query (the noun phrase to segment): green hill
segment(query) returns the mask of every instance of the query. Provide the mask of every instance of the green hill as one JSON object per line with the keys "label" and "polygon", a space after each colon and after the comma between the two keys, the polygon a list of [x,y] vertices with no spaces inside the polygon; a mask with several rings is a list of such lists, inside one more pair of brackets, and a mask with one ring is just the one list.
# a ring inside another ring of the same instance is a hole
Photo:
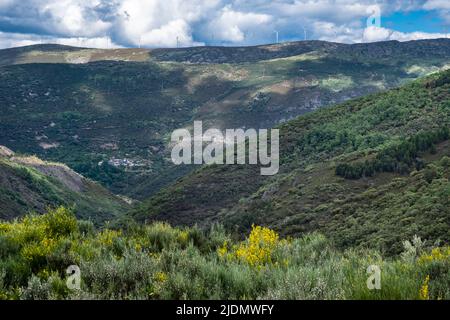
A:
{"label": "green hill", "polygon": [[48,208],[63,205],[73,207],[78,218],[90,220],[96,223],[100,223],[117,218],[119,214],[130,208],[129,204],[124,200],[112,194],[104,188],[90,180],[85,178],[62,164],[43,161],[34,156],[17,155],[5,147],[0,146],[0,219],[7,220],[23,216],[29,212],[44,213]]}
{"label": "green hill", "polygon": [[124,194],[143,200],[192,170],[192,166],[174,166],[169,159],[168,135],[175,129],[192,126],[193,120],[203,120],[206,126],[223,129],[246,127],[263,128],[272,127],[318,108],[401,85],[416,78],[449,67],[450,39],[401,42],[394,41],[369,44],[349,45],[312,41],[237,48],[211,47],[168,49],[94,49],[49,45],[42,45],[0,50],[0,144],[22,153],[35,154],[45,160],[63,163],[85,176],[100,183],[116,194]]}
{"label": "green hill", "polygon": [[[338,245],[344,247],[364,246],[377,247],[389,253],[400,251],[401,240],[410,238],[416,234],[431,241],[441,240],[446,242],[450,241],[450,182],[450,147],[448,130],[450,122],[450,70],[424,78],[399,88],[353,100],[301,116],[280,126],[280,173],[270,178],[259,176],[259,166],[207,166],[180,179],[174,184],[151,198],[130,215],[139,221],[164,220],[173,224],[184,225],[198,224],[207,226],[218,221],[241,233],[249,229],[253,223],[268,226],[285,235],[297,235],[317,230],[324,233]],[[350,178],[342,178],[338,169],[344,165],[364,173]]]}

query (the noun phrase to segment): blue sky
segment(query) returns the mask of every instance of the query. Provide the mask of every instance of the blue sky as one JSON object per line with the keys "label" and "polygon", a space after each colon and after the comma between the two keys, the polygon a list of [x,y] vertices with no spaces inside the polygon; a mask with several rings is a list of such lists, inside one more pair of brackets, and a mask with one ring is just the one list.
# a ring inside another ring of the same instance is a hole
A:
{"label": "blue sky", "polygon": [[445,32],[445,27],[449,25],[442,16],[439,15],[439,11],[413,10],[415,11],[406,11],[404,12],[400,11],[394,12],[384,17],[383,25],[388,28],[397,30],[403,32],[409,32],[420,31],[428,33],[435,33]]}
{"label": "blue sky", "polygon": [[0,48],[40,43],[58,43],[78,46],[99,47],[167,47],[184,46],[219,45],[253,45],[275,42],[277,31],[280,41],[309,40],[314,39],[349,43],[394,40],[405,41],[419,39],[448,37],[450,22],[450,0],[416,0],[395,1],[380,0],[376,1],[322,0],[116,0],[0,0]]}

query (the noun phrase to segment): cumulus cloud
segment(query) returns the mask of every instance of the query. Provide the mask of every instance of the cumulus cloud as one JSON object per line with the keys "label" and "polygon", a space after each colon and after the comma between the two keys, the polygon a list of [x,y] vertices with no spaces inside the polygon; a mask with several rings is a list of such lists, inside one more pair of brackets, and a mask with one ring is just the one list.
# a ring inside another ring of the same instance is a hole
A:
{"label": "cumulus cloud", "polygon": [[365,29],[363,33],[363,39],[367,42],[372,42],[388,40],[391,36],[393,32],[392,30],[381,27],[371,26]]}
{"label": "cumulus cloud", "polygon": [[281,41],[301,39],[317,39],[344,42],[378,41],[395,38],[399,40],[441,36],[441,34],[420,32],[420,24],[416,32],[404,33],[389,29],[384,26],[370,26],[366,22],[373,11],[369,10],[375,2],[384,16],[397,11],[427,10],[441,16],[442,21],[449,20],[450,1],[446,0],[419,0],[415,1],[363,0],[254,0],[250,1],[238,0],[49,0],[0,0],[0,32],[3,32],[0,44],[2,47],[35,42],[42,38],[54,42],[58,41],[74,45],[111,46],[134,46],[157,47],[194,46],[207,44],[246,45],[274,42],[275,38],[274,32],[278,31]]}
{"label": "cumulus cloud", "polygon": [[95,48],[121,48],[122,46],[117,44],[108,37],[94,37],[90,38],[82,37],[72,37],[70,38],[50,38],[50,42],[65,45],[82,47]]}
{"label": "cumulus cloud", "polygon": [[121,46],[113,42],[110,38],[106,37],[94,37],[90,38],[84,37],[53,37],[36,35],[32,34],[8,33],[0,32],[0,48],[5,48],[23,46],[46,43],[50,43],[73,46],[95,48],[120,48]]}
{"label": "cumulus cloud", "polygon": [[155,0],[122,0],[119,5],[115,8],[115,24],[113,30],[113,34],[123,43],[127,45],[136,45],[140,44],[148,46],[175,46],[177,43],[177,37],[180,45],[186,46],[203,44],[204,43],[194,40],[193,34],[195,25],[200,22],[207,19],[209,12],[221,4],[218,0],[207,1],[193,0],[194,1],[168,0],[163,1]]}
{"label": "cumulus cloud", "polygon": [[435,10],[439,11],[439,14],[442,19],[445,23],[447,27],[450,25],[450,1],[446,0],[428,0],[422,7],[426,10]]}
{"label": "cumulus cloud", "polygon": [[0,32],[0,48],[6,48],[13,47],[30,45],[37,44],[42,42],[40,38],[40,37],[32,35],[25,35],[21,34],[9,33]]}
{"label": "cumulus cloud", "polygon": [[423,8],[429,10],[450,10],[450,2],[447,0],[428,0],[423,6]]}
{"label": "cumulus cloud", "polygon": [[61,34],[73,36],[83,36],[94,37],[105,32],[110,27],[110,23],[101,20],[97,15],[93,14],[95,6],[99,4],[99,1],[88,1],[58,0],[53,1],[48,1],[46,4],[39,8],[41,16],[49,16],[51,22],[50,26],[59,33]]}
{"label": "cumulus cloud", "polygon": [[427,39],[431,39],[444,38],[448,36],[443,33],[434,33],[416,32],[412,32],[406,33],[384,28],[380,27],[369,27],[364,30],[363,35],[363,42],[372,42],[392,40],[405,41]]}
{"label": "cumulus cloud", "polygon": [[389,40],[407,41],[412,40],[430,39],[447,38],[448,36],[447,34],[441,33],[435,33],[415,32],[406,33],[395,31],[393,31],[389,38]]}
{"label": "cumulus cloud", "polygon": [[312,32],[317,35],[319,40],[329,41],[334,42],[346,43],[361,42],[363,31],[359,27],[355,27],[350,25],[338,25],[334,23],[329,22],[317,21],[312,24]]}
{"label": "cumulus cloud", "polygon": [[271,22],[272,18],[269,14],[265,14],[250,13],[235,11],[228,6],[221,10],[217,18],[209,23],[208,28],[212,32],[212,36],[227,42],[243,42],[246,38],[246,34],[252,34],[258,30],[261,31],[261,28],[265,28],[266,25]]}
{"label": "cumulus cloud", "polygon": [[166,46],[172,47],[179,46],[197,46],[204,45],[204,43],[194,41],[192,35],[191,29],[189,24],[185,20],[181,19],[176,19],[178,20],[173,20],[162,26],[158,28],[152,29],[143,33],[140,37],[139,43],[145,45],[165,47]]}

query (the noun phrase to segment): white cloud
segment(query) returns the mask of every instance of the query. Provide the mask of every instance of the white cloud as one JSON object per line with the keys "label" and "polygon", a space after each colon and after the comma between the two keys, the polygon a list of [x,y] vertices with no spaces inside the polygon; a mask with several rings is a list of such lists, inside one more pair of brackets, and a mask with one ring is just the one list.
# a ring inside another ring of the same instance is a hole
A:
{"label": "white cloud", "polygon": [[21,46],[31,45],[41,43],[41,40],[37,36],[6,33],[0,32],[0,48],[7,48]]}
{"label": "white cloud", "polygon": [[25,36],[18,40],[13,36],[1,43],[5,45],[15,43],[26,43],[36,41],[35,33],[49,39],[65,39],[71,43],[83,42],[97,46],[105,45],[111,41],[101,40],[111,38],[116,44],[124,46],[137,46],[158,47],[175,46],[178,38],[180,45],[185,46],[203,45],[204,43],[237,45],[266,43],[275,41],[274,30],[278,31],[281,40],[303,39],[305,30],[309,39],[317,39],[341,42],[379,41],[385,39],[404,39],[440,36],[435,33],[421,33],[418,21],[418,32],[403,33],[385,28],[366,28],[367,10],[375,3],[379,4],[383,17],[395,11],[424,10],[436,10],[440,17],[450,23],[449,13],[450,1],[446,0],[413,1],[365,0],[239,0],[51,0],[0,0],[0,30],[7,34],[20,34]]}
{"label": "white cloud", "polygon": [[13,4],[14,4],[14,0],[0,0],[0,8],[3,8],[1,9],[9,7]]}
{"label": "white cloud", "polygon": [[83,37],[52,37],[35,35],[15,33],[8,33],[0,32],[0,48],[6,48],[38,44],[45,43],[52,43],[64,45],[83,47],[96,48],[117,48],[122,47],[114,42],[109,38],[105,37],[95,37],[91,38]]}
{"label": "white cloud", "polygon": [[207,1],[195,0],[191,1],[175,0],[167,0],[163,1],[153,0],[122,0],[116,11],[116,24],[114,29],[120,40],[131,45],[137,45],[140,41],[142,45],[153,46],[175,46],[177,36],[181,45],[186,46],[203,44],[193,39],[193,25],[203,20],[207,20],[211,13],[219,7],[221,2],[217,0]]}
{"label": "white cloud", "polygon": [[450,10],[450,1],[446,0],[428,0],[423,6],[424,9],[429,10]]}
{"label": "white cloud", "polygon": [[365,28],[364,32],[363,33],[363,38],[364,42],[373,42],[380,41],[389,40],[390,37],[393,31],[392,30],[381,27],[370,26],[370,27]]}
{"label": "white cloud", "polygon": [[446,0],[428,0],[422,7],[426,10],[437,10],[439,11],[439,15],[445,23],[448,26],[446,27],[450,26],[450,1]]}
{"label": "white cloud", "polygon": [[144,45],[166,47],[166,46],[175,47],[176,45],[185,46],[195,46],[204,45],[204,43],[196,42],[193,40],[192,35],[189,24],[185,21],[181,19],[170,21],[170,22],[160,27],[143,33],[140,39],[140,43]]}
{"label": "white cloud", "polygon": [[364,30],[363,37],[363,42],[371,42],[392,40],[405,41],[415,40],[428,39],[446,38],[447,34],[439,33],[412,32],[406,33],[384,28],[380,27],[369,27]]}
{"label": "white cloud", "polygon": [[48,1],[41,7],[39,9],[41,15],[51,17],[49,26],[60,33],[73,36],[97,36],[105,32],[110,27],[109,23],[103,21],[97,17],[93,17],[88,14],[100,3],[98,1],[70,0],[54,0],[52,1]]}
{"label": "white cloud", "polygon": [[443,33],[435,33],[415,32],[406,33],[395,31],[394,30],[390,37],[390,40],[407,41],[411,40],[432,39],[444,38],[448,38],[448,35]]}
{"label": "white cloud", "polygon": [[95,37],[91,38],[81,37],[74,37],[70,38],[51,38],[50,41],[54,43],[65,45],[82,47],[95,48],[118,48],[123,47],[115,43],[108,37]]}
{"label": "white cloud", "polygon": [[232,10],[228,5],[227,7],[223,8],[218,17],[211,22],[208,29],[219,39],[226,42],[243,42],[246,36],[246,32],[254,32],[271,22],[272,18],[270,15],[266,14],[246,13]]}
{"label": "white cloud", "polygon": [[363,31],[357,27],[339,25],[329,22],[325,22],[319,21],[313,23],[312,27],[314,34],[319,35],[319,39],[321,40],[335,42],[348,43],[357,42],[361,41]]}

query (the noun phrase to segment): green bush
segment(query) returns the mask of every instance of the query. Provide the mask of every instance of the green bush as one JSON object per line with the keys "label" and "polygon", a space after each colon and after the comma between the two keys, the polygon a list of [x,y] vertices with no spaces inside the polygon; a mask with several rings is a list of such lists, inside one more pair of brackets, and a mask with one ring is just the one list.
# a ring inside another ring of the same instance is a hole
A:
{"label": "green bush", "polygon": [[[386,259],[377,252],[360,249],[340,251],[323,235],[314,233],[293,239],[282,239],[271,229],[255,226],[247,239],[235,241],[217,224],[206,233],[197,228],[174,228],[167,224],[137,225],[121,230],[95,230],[91,223],[75,221],[69,209],[57,208],[42,216],[30,216],[8,223],[0,223],[0,299],[352,299],[450,299],[450,247],[430,247],[416,236],[412,242],[405,241],[403,255]],[[366,283],[368,276],[366,271],[369,264],[381,267],[381,290],[368,290]],[[81,289],[69,289],[66,284],[67,278],[66,269],[72,265],[80,266]]]}

